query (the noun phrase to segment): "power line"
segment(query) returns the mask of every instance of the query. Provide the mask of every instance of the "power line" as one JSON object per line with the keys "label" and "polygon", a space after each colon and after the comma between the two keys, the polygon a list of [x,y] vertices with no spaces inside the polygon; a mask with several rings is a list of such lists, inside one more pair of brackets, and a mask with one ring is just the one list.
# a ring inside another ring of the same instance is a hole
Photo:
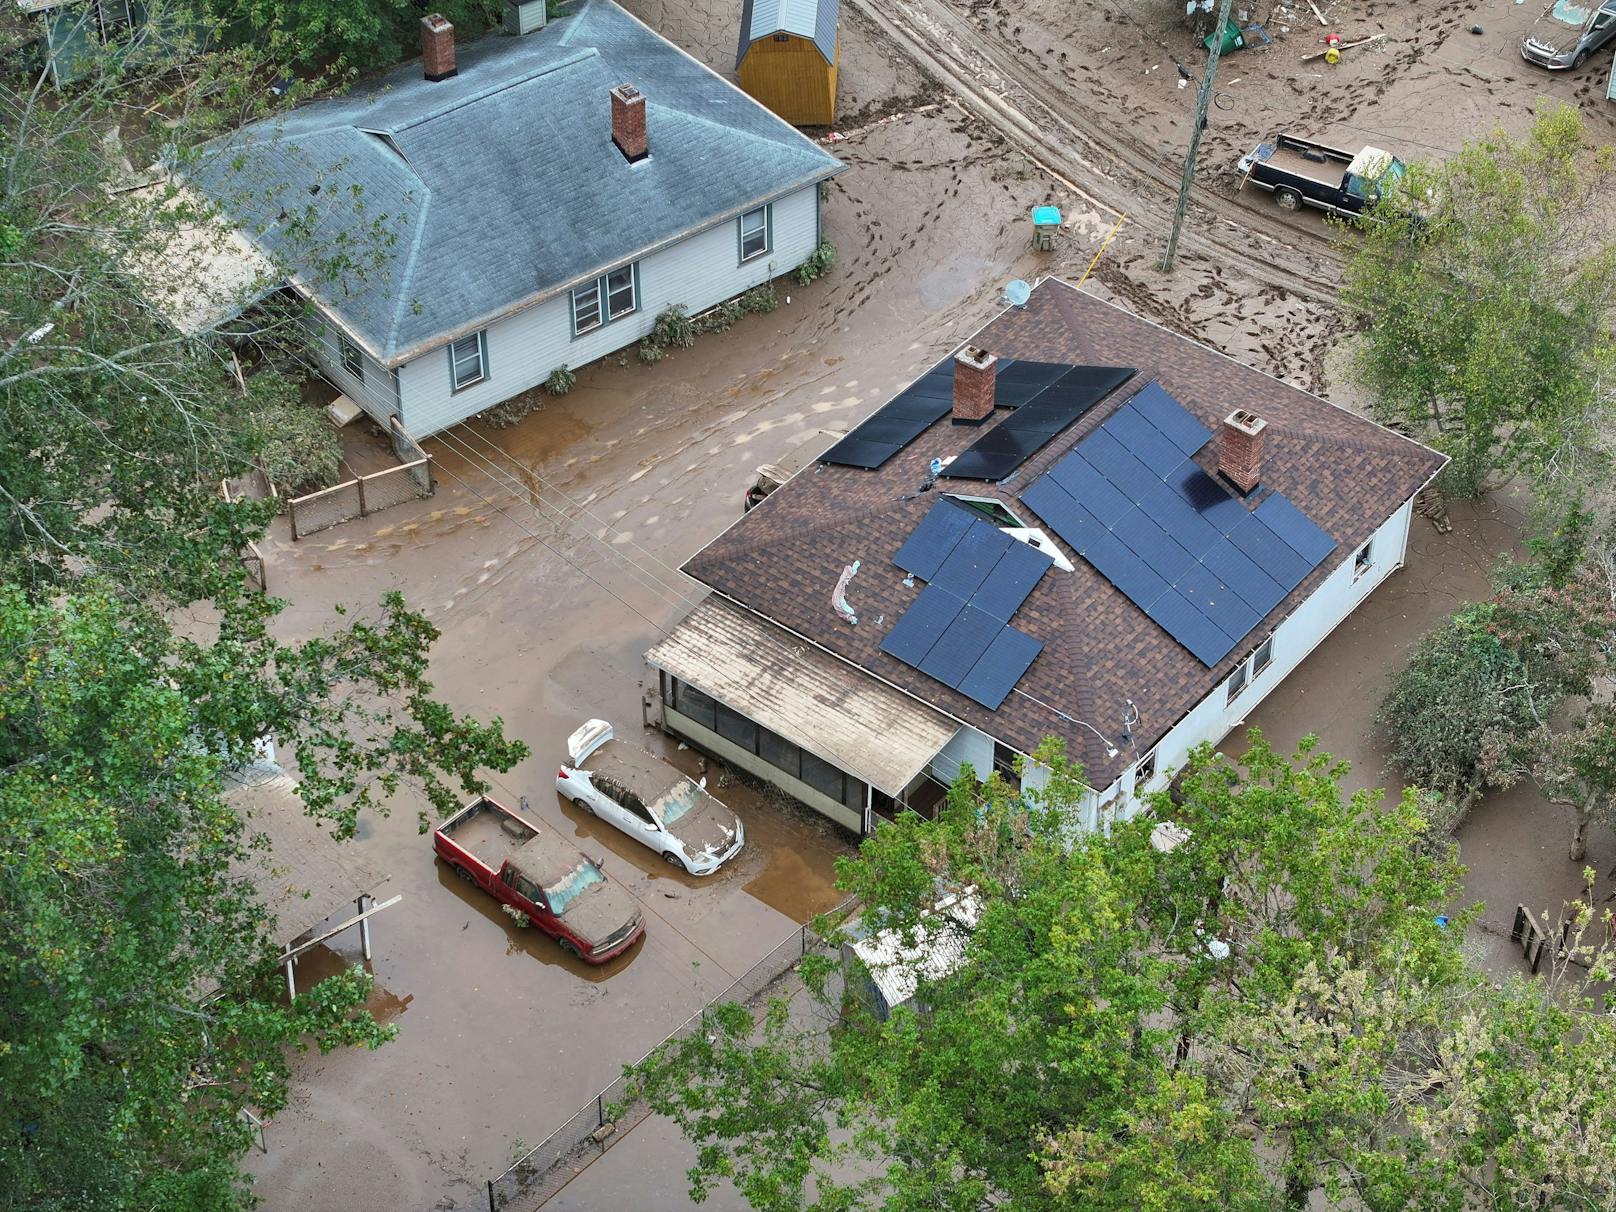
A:
{"label": "power line", "polygon": [[[513,476],[462,443],[451,441],[451,448],[498,485],[517,494],[530,493],[529,507],[536,516],[556,526],[565,535],[574,520],[556,507],[548,506],[558,515],[553,518],[541,510],[542,499],[534,503],[529,489]],[[635,582],[675,606],[685,605],[688,591],[681,586],[677,591],[664,583],[651,571],[642,567],[619,551],[611,543],[585,530],[584,536],[598,542],[616,559],[644,579]],[[447,434],[439,434],[439,438],[447,438]]]}
{"label": "power line", "polygon": [[[522,463],[480,434],[466,427],[461,427],[485,446],[520,467],[551,492],[561,497],[604,528],[615,533],[623,533],[590,511],[587,506],[577,501],[563,490],[543,478],[536,469]],[[628,536],[627,542],[656,563],[687,580],[693,579],[681,570],[670,565]]]}

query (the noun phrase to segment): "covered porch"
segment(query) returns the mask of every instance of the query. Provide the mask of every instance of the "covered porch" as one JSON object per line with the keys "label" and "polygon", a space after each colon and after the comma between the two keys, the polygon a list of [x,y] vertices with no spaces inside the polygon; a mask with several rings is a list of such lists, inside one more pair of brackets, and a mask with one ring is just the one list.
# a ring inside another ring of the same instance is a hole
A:
{"label": "covered porch", "polygon": [[905,807],[934,812],[945,790],[927,770],[959,730],[959,723],[842,660],[717,595],[709,596],[646,656],[655,674],[655,722],[694,746],[768,782],[856,834],[869,833],[878,817],[890,818]]}

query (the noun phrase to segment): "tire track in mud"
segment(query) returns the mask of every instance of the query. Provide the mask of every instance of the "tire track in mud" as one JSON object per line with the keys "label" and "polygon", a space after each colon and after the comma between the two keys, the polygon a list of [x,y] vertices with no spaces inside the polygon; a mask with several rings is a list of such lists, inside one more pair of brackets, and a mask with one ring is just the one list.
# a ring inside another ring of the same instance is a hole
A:
{"label": "tire track in mud", "polygon": [[[1159,152],[1119,131],[1113,115],[1100,115],[1048,81],[1043,65],[983,34],[964,16],[937,0],[854,0],[852,4],[978,114],[1046,169],[1073,181],[1087,201],[1101,209],[1147,216],[1166,222],[1176,199],[1179,169],[1159,163]],[[1235,268],[1267,288],[1323,304],[1333,304],[1343,264],[1325,240],[1238,205],[1203,187],[1192,196],[1191,213],[1181,244],[1186,258],[1194,256],[1212,265]],[[1160,311],[1160,300],[1152,298],[1151,311]]]}

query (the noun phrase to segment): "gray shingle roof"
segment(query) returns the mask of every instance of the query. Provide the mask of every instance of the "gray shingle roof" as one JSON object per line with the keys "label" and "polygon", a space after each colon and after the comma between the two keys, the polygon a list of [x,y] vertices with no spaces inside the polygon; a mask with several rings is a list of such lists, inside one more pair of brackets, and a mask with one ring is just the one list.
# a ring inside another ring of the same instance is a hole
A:
{"label": "gray shingle roof", "polygon": [[[281,118],[253,124],[212,146],[190,173],[267,249],[296,268],[298,280],[384,364],[395,365],[530,301],[841,169],[841,162],[608,0],[586,0],[574,14],[526,37],[492,36],[457,46],[457,76],[434,84],[414,61],[341,97],[305,105]],[[611,142],[609,89],[630,82],[646,95],[650,157],[631,166]]]}
{"label": "gray shingle roof", "polygon": [[835,63],[839,14],[839,0],[743,0],[737,67],[752,43],[777,33],[790,33],[812,40],[828,63]]}

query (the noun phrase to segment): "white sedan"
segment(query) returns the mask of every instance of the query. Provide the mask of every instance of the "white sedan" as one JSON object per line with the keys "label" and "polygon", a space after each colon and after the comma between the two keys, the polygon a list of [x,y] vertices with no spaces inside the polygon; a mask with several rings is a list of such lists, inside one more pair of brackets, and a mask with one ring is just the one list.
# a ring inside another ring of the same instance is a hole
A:
{"label": "white sedan", "polygon": [[705,780],[698,784],[666,762],[634,746],[615,741],[611,724],[594,718],[579,728],[568,739],[569,762],[557,770],[557,793],[661,855],[665,861],[693,875],[709,875],[740,851],[745,841],[741,819],[705,790]]}

